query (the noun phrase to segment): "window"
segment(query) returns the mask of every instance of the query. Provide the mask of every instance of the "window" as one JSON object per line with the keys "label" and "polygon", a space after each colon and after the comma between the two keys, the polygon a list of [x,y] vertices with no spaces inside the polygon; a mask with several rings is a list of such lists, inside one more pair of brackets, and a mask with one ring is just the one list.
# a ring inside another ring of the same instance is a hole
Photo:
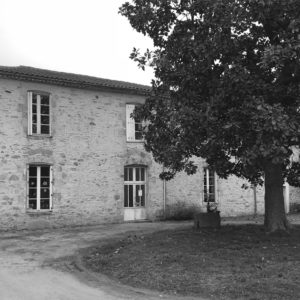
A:
{"label": "window", "polygon": [[49,165],[29,165],[27,170],[28,186],[28,209],[33,210],[48,210],[52,209],[52,167]]}
{"label": "window", "polygon": [[132,104],[127,104],[126,107],[126,129],[127,141],[141,141],[143,140],[142,129],[142,123],[140,120],[132,118],[131,115],[133,112],[136,105]]}
{"label": "window", "polygon": [[135,167],[131,166],[129,167],[125,167],[124,170],[124,207],[128,208],[141,207],[145,207],[145,197],[146,175],[146,168],[144,167],[139,166]]}
{"label": "window", "polygon": [[28,94],[28,135],[51,135],[50,118],[50,95],[45,93],[33,92],[29,91]]}
{"label": "window", "polygon": [[216,202],[216,179],[215,172],[212,170],[208,168],[204,168],[204,202]]}

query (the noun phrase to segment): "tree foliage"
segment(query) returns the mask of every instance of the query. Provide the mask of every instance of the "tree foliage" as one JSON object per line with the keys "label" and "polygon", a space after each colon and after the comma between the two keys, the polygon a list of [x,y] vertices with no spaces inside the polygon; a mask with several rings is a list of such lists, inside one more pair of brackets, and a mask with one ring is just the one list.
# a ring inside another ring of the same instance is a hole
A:
{"label": "tree foliage", "polygon": [[134,0],[130,3],[126,2],[120,9],[120,13],[128,18],[133,28],[153,39],[154,49],[141,54],[138,49],[134,49],[131,56],[142,69],[149,65],[154,68],[156,80],[152,82],[152,93],[143,106],[136,110],[135,115],[142,119],[148,121],[145,130],[145,145],[147,150],[152,152],[156,161],[163,164],[168,169],[162,176],[169,180],[179,171],[185,170],[189,175],[195,173],[197,168],[192,160],[194,156],[205,158],[221,177],[226,178],[231,174],[247,179],[254,184],[261,183],[266,166],[270,163],[280,165],[285,177],[294,185],[298,185],[299,166],[291,161],[292,147],[300,145],[300,0]]}

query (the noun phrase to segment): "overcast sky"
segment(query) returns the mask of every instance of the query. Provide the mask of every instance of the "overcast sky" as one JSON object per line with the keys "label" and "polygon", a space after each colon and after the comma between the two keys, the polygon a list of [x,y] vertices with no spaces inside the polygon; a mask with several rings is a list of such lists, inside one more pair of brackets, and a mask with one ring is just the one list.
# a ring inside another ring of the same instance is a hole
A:
{"label": "overcast sky", "polygon": [[150,39],[134,31],[126,18],[118,14],[118,8],[127,0],[0,0],[0,65],[9,66],[23,65],[54,70],[81,74],[146,84],[150,84],[153,74],[151,70],[141,71],[134,62],[129,59],[132,48],[136,47],[141,49],[152,48],[152,43]]}

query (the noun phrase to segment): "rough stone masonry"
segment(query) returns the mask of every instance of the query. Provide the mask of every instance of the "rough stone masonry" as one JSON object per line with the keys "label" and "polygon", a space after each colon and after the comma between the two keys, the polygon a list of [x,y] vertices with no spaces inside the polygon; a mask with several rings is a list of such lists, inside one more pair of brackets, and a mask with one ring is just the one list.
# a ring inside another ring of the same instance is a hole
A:
{"label": "rough stone masonry", "polygon": [[[45,83],[36,76],[30,81],[0,77],[0,194],[0,230],[33,228],[60,227],[64,226],[124,222],[124,166],[142,166],[146,168],[146,186],[145,219],[154,220],[172,216],[183,210],[205,211],[203,175],[204,160],[198,159],[199,169],[196,175],[190,176],[179,174],[174,180],[165,183],[158,177],[163,168],[152,160],[151,154],[145,152],[142,141],[130,142],[126,141],[126,104],[140,104],[144,102],[145,95],[118,89],[80,88]],[[257,188],[255,198],[253,188],[242,189],[243,181],[233,177],[227,180],[216,179],[214,186],[218,208],[221,212],[221,216],[231,216],[244,214],[263,213],[263,190]],[[46,164],[52,166],[52,209],[35,211],[28,208],[28,176],[27,169],[30,164],[37,165]],[[51,136],[28,135],[28,91],[44,92],[50,95]]]}

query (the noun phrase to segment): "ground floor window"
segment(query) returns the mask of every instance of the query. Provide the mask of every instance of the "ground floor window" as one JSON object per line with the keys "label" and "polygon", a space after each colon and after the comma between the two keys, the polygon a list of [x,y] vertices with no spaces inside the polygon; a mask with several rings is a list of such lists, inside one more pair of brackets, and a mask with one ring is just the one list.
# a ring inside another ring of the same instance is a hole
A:
{"label": "ground floor window", "polygon": [[203,190],[204,192],[204,202],[216,202],[216,178],[215,173],[212,169],[206,168],[204,168]]}
{"label": "ground floor window", "polygon": [[145,207],[145,202],[146,180],[146,168],[142,166],[126,166],[124,169],[124,207],[132,208],[135,207]]}
{"label": "ground floor window", "polygon": [[49,165],[28,165],[27,175],[28,181],[28,204],[27,202],[28,209],[35,210],[47,210],[52,209],[52,167]]}

